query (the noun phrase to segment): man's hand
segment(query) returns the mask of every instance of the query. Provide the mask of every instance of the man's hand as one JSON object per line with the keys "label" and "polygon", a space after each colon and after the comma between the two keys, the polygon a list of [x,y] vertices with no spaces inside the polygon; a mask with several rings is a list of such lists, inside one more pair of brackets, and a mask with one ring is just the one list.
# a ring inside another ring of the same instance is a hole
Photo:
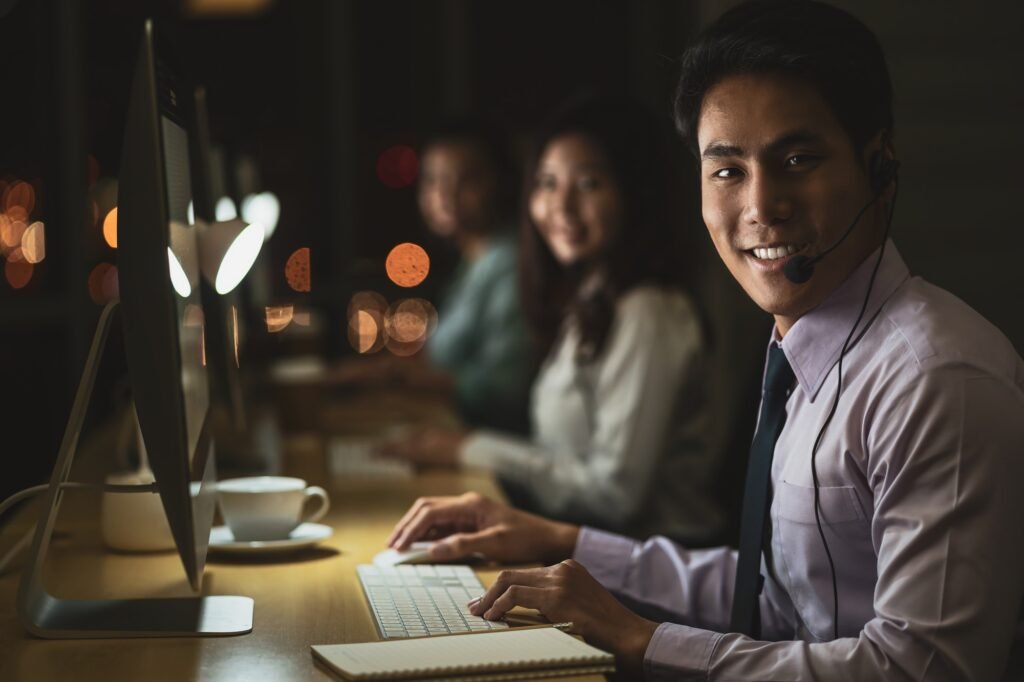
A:
{"label": "man's hand", "polygon": [[500,619],[515,606],[535,609],[552,622],[572,622],[572,632],[583,636],[588,642],[615,654],[621,667],[631,671],[641,671],[645,652],[658,624],[643,618],[626,608],[576,561],[569,559],[547,568],[502,571],[495,582],[480,599],[470,602],[470,613],[492,620]]}
{"label": "man's hand", "polygon": [[580,528],[570,524],[555,522],[533,514],[514,509],[472,492],[456,497],[419,498],[396,526],[388,540],[388,546],[404,551],[414,541],[439,539],[432,550],[433,558],[440,560],[452,560],[478,553],[489,559],[508,563],[551,562],[572,556]]}
{"label": "man's hand", "polygon": [[387,441],[379,445],[375,451],[378,456],[404,460],[421,467],[432,467],[453,468],[458,466],[460,448],[467,436],[467,432],[451,429],[445,429],[434,427],[424,427],[417,429],[401,438]]}

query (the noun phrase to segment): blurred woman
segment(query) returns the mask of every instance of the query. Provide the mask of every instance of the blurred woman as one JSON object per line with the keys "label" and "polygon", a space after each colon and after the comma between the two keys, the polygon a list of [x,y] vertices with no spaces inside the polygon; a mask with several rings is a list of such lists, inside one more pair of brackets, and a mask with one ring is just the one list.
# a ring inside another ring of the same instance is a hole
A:
{"label": "blurred woman", "polygon": [[722,529],[723,515],[710,493],[716,468],[707,446],[703,366],[704,341],[698,311],[685,286],[688,274],[678,228],[672,221],[668,156],[673,140],[657,119],[629,99],[594,96],[571,105],[554,117],[537,140],[521,234],[521,291],[528,323],[546,358],[533,385],[531,397],[532,436],[529,440],[491,431],[455,432],[430,428],[386,447],[385,453],[427,465],[464,465],[494,470],[519,505],[553,516],[640,536],[660,533],[695,544],[712,540]]}

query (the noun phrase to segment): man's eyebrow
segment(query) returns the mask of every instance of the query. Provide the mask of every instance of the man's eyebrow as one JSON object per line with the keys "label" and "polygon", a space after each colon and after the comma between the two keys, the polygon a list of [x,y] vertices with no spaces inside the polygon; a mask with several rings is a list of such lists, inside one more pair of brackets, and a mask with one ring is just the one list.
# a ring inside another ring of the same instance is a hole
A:
{"label": "man's eyebrow", "polygon": [[702,160],[717,159],[728,157],[740,157],[744,156],[744,152],[742,148],[738,146],[732,145],[722,142],[713,142],[706,147],[701,156]]}
{"label": "man's eyebrow", "polygon": [[819,147],[825,145],[825,139],[820,135],[812,131],[803,129],[784,134],[764,147],[764,151],[768,153],[778,152],[788,148],[799,146],[810,146]]}
{"label": "man's eyebrow", "polygon": [[[825,144],[825,139],[820,135],[807,129],[800,129],[785,134],[770,142],[761,149],[760,153],[773,154],[795,146],[821,146]],[[717,159],[729,157],[743,157],[748,154],[742,147],[722,142],[713,142],[701,153],[702,160]]]}

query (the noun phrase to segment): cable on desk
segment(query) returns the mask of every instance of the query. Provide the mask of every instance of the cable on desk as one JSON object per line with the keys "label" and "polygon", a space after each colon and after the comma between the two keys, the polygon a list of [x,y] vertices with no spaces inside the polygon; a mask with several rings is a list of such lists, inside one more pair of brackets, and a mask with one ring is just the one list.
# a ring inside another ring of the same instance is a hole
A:
{"label": "cable on desk", "polygon": [[[154,493],[158,492],[157,483],[139,484],[104,484],[73,482],[64,482],[59,484],[60,490],[69,489],[87,489],[108,492],[138,493],[147,492]],[[32,496],[48,491],[50,484],[41,484],[18,492],[10,496],[0,504],[0,519],[11,508],[18,503]],[[0,576],[4,575],[6,568],[20,552],[30,544],[36,528],[34,524],[31,529],[0,559]]]}

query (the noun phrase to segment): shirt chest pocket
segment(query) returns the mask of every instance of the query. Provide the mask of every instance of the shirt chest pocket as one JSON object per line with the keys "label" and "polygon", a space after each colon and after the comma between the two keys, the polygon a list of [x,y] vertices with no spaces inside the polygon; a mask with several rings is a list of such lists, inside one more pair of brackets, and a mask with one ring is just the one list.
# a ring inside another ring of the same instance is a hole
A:
{"label": "shirt chest pocket", "polygon": [[[778,575],[785,584],[800,618],[812,635],[822,640],[832,639],[832,576],[815,517],[815,489],[782,481],[776,486],[773,505],[773,553]],[[872,597],[877,572],[876,558],[871,540],[870,521],[852,485],[818,488],[821,525],[833,559],[839,590],[844,596],[840,601],[840,636],[855,635],[873,614]]]}

